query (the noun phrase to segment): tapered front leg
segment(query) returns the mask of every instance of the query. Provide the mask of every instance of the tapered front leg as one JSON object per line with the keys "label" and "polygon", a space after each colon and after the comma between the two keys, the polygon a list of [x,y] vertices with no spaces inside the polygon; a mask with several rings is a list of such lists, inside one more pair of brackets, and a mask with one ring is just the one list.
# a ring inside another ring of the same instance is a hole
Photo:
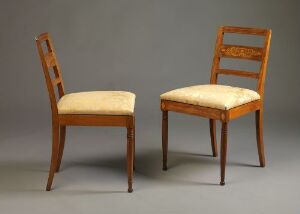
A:
{"label": "tapered front leg", "polygon": [[264,151],[263,134],[263,112],[262,110],[258,110],[255,112],[256,116],[256,132],[257,142],[258,152],[260,164],[261,167],[265,167],[265,156]]}
{"label": "tapered front leg", "polygon": [[212,119],[210,119],[209,122],[210,126],[210,130],[211,144],[213,156],[216,157],[218,156],[217,146],[216,137],[216,121]]}
{"label": "tapered front leg", "polygon": [[46,190],[49,191],[51,190],[52,182],[53,182],[54,174],[56,170],[57,162],[58,158],[59,142],[59,124],[54,122],[52,124],[52,148],[51,163],[50,168],[47,185]]}
{"label": "tapered front leg", "polygon": [[131,127],[127,127],[127,164],[128,182],[128,191],[129,193],[133,192],[132,184],[133,182],[133,170],[134,152],[134,129]]}
{"label": "tapered front leg", "polygon": [[163,158],[163,170],[167,171],[167,161],[168,145],[168,111],[162,111],[162,142]]}
{"label": "tapered front leg", "polygon": [[221,178],[220,185],[225,185],[225,169],[226,165],[227,147],[227,126],[228,126],[227,122],[222,122],[221,139],[221,171]]}
{"label": "tapered front leg", "polygon": [[56,172],[58,172],[60,168],[61,163],[64,150],[65,141],[66,131],[66,126],[60,126],[60,140],[59,144],[58,159],[57,163]]}

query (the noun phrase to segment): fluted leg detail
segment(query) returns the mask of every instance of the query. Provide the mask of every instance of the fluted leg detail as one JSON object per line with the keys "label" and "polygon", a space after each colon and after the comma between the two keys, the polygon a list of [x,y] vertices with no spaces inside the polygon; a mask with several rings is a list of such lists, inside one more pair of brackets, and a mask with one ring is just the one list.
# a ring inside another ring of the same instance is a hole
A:
{"label": "fluted leg detail", "polygon": [[135,124],[134,122],[133,129],[133,170],[135,170],[136,161],[134,160],[136,159],[135,156]]}
{"label": "fluted leg detail", "polygon": [[225,185],[225,169],[226,165],[227,147],[227,129],[228,125],[227,122],[222,122],[221,139],[221,178],[220,185]]}

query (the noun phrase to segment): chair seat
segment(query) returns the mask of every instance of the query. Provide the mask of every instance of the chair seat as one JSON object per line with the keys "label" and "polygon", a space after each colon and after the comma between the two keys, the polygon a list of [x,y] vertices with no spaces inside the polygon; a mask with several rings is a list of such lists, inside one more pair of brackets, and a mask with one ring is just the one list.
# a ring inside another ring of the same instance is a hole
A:
{"label": "chair seat", "polygon": [[62,97],[59,101],[57,105],[59,114],[82,114],[105,115],[133,115],[134,111],[135,99],[135,94],[130,92],[120,91],[92,91],[90,92],[83,92],[67,94]]}
{"label": "chair seat", "polygon": [[160,96],[162,100],[166,100],[173,101],[206,107],[214,108],[224,110],[228,110],[235,107],[260,99],[260,95],[256,92],[252,90],[248,89],[223,85],[218,85],[211,84],[207,85],[199,85],[177,89],[165,93]]}

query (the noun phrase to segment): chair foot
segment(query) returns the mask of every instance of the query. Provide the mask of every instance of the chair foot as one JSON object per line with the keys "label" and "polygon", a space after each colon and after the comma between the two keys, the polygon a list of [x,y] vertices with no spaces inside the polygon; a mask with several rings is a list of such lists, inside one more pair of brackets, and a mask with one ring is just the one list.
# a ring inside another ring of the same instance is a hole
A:
{"label": "chair foot", "polygon": [[221,186],[224,186],[225,184],[224,180],[223,182],[222,180],[220,183]]}
{"label": "chair foot", "polygon": [[51,191],[51,185],[48,185],[47,183],[46,191]]}
{"label": "chair foot", "polygon": [[55,171],[49,173],[48,183],[47,181],[46,191],[51,191],[52,184],[53,182],[54,172]]}
{"label": "chair foot", "polygon": [[168,169],[168,167],[167,166],[163,166],[162,170],[165,171],[169,170]]}
{"label": "chair foot", "polygon": [[133,189],[132,188],[128,188],[128,193],[132,193],[133,191]]}

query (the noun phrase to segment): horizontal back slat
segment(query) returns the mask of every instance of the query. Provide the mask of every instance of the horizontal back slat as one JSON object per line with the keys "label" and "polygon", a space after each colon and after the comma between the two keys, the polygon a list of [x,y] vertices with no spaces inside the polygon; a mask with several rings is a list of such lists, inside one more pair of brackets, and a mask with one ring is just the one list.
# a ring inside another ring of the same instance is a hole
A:
{"label": "horizontal back slat", "polygon": [[51,52],[46,54],[45,55],[45,60],[48,67],[54,67],[56,64],[56,60],[55,56],[53,52]]}
{"label": "horizontal back slat", "polygon": [[55,86],[60,83],[62,82],[61,78],[57,78],[53,80],[52,81],[53,86]]}
{"label": "horizontal back slat", "polygon": [[232,75],[251,78],[257,79],[259,78],[259,74],[255,72],[245,71],[238,70],[226,69],[217,69],[216,72],[217,74]]}
{"label": "horizontal back slat", "polygon": [[254,28],[238,27],[228,26],[223,26],[222,29],[224,33],[228,33],[245,34],[256,35],[265,36],[268,32],[270,30],[266,29]]}
{"label": "horizontal back slat", "polygon": [[237,58],[243,59],[254,60],[258,61],[262,60],[263,53],[263,49],[258,47],[245,46],[237,45],[222,45],[220,48],[220,57]]}

